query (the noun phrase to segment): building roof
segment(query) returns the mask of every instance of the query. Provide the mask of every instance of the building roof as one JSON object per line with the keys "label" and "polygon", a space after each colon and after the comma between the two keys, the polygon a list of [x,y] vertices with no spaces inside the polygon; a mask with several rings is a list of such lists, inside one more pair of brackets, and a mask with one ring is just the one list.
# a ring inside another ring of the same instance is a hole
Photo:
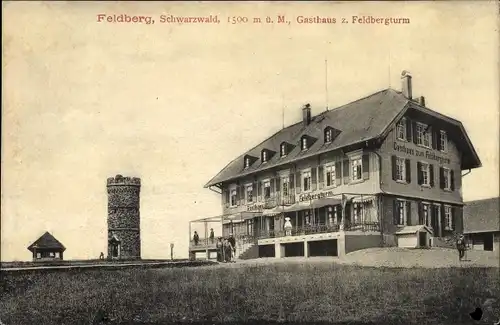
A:
{"label": "building roof", "polygon": [[424,225],[416,225],[414,226],[406,226],[402,228],[395,233],[395,235],[411,234],[415,234],[418,232],[422,230],[424,230],[427,232],[432,234],[431,230],[426,226]]}
{"label": "building roof", "polygon": [[45,232],[44,234],[28,247],[28,251],[29,249],[32,253],[33,252],[35,247],[34,247],[36,244],[36,249],[49,249],[60,250],[64,251],[66,248],[56,239],[49,232]]}
{"label": "building roof", "polygon": [[464,220],[464,233],[486,232],[493,231],[500,231],[500,198],[498,197],[491,198],[466,202],[464,208],[463,214]]}
{"label": "building roof", "polygon": [[[465,157],[473,157],[469,160],[465,159],[461,168],[466,169],[480,167],[481,163],[470,141],[462,124],[458,121],[421,106],[416,101],[407,99],[402,93],[392,89],[385,89],[332,110],[323,112],[311,118],[310,124],[306,126],[301,121],[279,131],[264,141],[233,160],[204,186],[209,187],[224,182],[233,180],[278,166],[287,164],[323,153],[344,148],[351,145],[355,145],[366,141],[383,138],[392,127],[405,113],[409,108],[441,120],[457,133],[458,146],[462,151]],[[325,144],[323,140],[323,133],[326,126],[337,130],[338,135],[330,143]],[[305,152],[301,150],[299,143],[303,135],[318,139]],[[277,153],[264,164],[261,163],[261,149],[268,149]],[[286,142],[293,146],[285,157],[280,157],[280,144]],[[248,155],[255,157],[256,161],[248,168],[244,170],[244,158]]]}

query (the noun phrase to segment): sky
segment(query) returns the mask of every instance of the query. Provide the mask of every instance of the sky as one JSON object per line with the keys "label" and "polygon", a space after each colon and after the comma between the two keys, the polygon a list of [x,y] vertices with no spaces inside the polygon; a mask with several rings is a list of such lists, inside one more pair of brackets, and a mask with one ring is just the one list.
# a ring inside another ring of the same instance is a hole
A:
{"label": "sky", "polygon": [[[189,220],[221,214],[220,195],[202,187],[229,162],[286,125],[300,121],[302,104],[311,103],[313,115],[323,111],[326,105],[334,108],[388,87],[400,90],[400,71],[407,70],[412,73],[414,97],[424,95],[429,108],[462,121],[484,165],[463,179],[464,201],[499,196],[499,137],[498,10],[494,1],[420,2],[281,3],[208,3],[4,2],[2,22],[2,126],[1,261],[28,260],[32,257],[26,247],[48,230],[66,246],[65,259],[97,258],[101,251],[106,252],[107,178],[118,175],[141,177],[141,233],[143,258],[169,258],[172,242],[176,259],[188,256]],[[220,24],[160,24],[161,14],[179,16],[218,15]],[[156,24],[98,23],[97,14],[152,15]],[[410,23],[386,25],[352,24],[352,15],[410,19]],[[275,19],[284,14],[291,24],[230,24],[227,17],[270,18]],[[336,17],[337,24],[298,24],[297,16],[312,17]],[[350,23],[341,24],[343,16]]]}

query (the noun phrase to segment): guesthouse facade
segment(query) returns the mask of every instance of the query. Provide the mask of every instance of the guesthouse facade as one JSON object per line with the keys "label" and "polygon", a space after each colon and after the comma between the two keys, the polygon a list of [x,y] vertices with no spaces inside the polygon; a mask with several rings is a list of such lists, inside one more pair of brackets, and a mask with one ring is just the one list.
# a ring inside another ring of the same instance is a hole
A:
{"label": "guesthouse facade", "polygon": [[[412,77],[406,71],[402,75],[402,91],[386,89],[337,108],[312,116],[310,104],[302,107],[302,121],[281,130],[231,162],[204,186],[220,193],[222,213],[220,217],[224,236],[232,234],[242,242],[238,255],[246,258],[331,255],[340,256],[359,249],[384,246],[425,247],[442,245],[442,239],[463,232],[462,171],[481,167],[481,162],[461,122],[427,108],[423,96],[415,100],[412,95]],[[285,217],[291,221],[292,230],[286,233],[284,229]],[[191,252],[203,247],[190,245]]]}

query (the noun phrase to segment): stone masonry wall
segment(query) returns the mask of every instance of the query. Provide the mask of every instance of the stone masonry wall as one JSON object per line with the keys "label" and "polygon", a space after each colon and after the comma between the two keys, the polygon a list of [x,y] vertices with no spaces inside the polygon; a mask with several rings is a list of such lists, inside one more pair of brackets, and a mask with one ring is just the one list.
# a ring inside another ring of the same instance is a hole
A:
{"label": "stone masonry wall", "polygon": [[[125,177],[118,175],[113,178],[108,178],[107,182],[108,202],[108,238],[111,239],[114,235],[120,242],[120,258],[124,259],[131,258],[140,258],[141,254],[140,225],[140,178],[135,178]],[[111,245],[108,244],[108,255],[111,256]]]}

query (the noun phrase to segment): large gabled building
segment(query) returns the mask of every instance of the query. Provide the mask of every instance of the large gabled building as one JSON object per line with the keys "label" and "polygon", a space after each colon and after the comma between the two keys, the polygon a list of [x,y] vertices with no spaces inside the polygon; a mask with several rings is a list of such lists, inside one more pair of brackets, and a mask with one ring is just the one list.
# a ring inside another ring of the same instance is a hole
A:
{"label": "large gabled building", "polygon": [[[412,77],[406,72],[402,73],[402,91],[386,89],[337,108],[312,116],[310,105],[302,107],[302,121],[283,129],[232,161],[204,186],[221,194],[223,235],[233,234],[240,240],[239,257],[338,255],[365,248],[383,246],[422,247],[445,245],[441,239],[463,232],[462,171],[481,167],[481,162],[461,122],[428,108],[423,97],[412,98]],[[190,245],[190,253],[213,249],[213,244],[202,239],[198,245]]]}

